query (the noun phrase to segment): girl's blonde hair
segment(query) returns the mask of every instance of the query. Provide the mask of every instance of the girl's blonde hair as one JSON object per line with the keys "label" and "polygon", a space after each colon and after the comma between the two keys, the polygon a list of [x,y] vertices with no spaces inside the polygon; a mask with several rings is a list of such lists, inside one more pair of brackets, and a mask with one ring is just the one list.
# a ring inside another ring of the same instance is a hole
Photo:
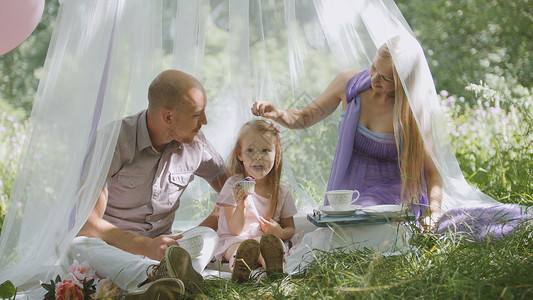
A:
{"label": "girl's blonde hair", "polygon": [[274,138],[275,157],[274,166],[267,176],[269,188],[272,194],[267,215],[269,218],[273,218],[277,207],[280,191],[280,182],[283,156],[282,145],[278,130],[272,122],[268,122],[264,120],[252,120],[244,124],[239,131],[235,145],[230,155],[227,165],[227,172],[230,177],[236,174],[245,174],[245,170],[243,162],[239,159],[238,155],[242,152],[242,141],[247,134],[255,134],[259,136],[265,136],[269,135]]}
{"label": "girl's blonde hair", "polygon": [[401,177],[401,198],[403,203],[411,205],[420,203],[420,197],[422,189],[424,161],[425,153],[424,143],[404,89],[399,77],[391,56],[390,51],[385,43],[378,50],[377,55],[392,65],[395,88],[395,99],[393,119],[394,132],[398,154],[398,160]]}

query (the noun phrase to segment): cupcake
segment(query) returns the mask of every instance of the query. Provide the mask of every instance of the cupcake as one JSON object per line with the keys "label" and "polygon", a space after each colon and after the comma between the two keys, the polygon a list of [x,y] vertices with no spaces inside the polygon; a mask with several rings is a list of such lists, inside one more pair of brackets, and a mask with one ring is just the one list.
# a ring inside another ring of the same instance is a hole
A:
{"label": "cupcake", "polygon": [[256,183],[254,178],[252,177],[247,177],[242,180],[237,182],[236,181],[236,185],[240,186],[245,193],[249,194],[254,193],[255,189],[254,190],[255,186]]}

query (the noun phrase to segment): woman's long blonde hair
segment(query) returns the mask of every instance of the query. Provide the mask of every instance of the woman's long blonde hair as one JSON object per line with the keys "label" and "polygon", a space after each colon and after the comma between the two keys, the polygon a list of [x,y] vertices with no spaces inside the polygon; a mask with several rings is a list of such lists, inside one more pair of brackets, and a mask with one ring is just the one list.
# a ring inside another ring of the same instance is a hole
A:
{"label": "woman's long blonde hair", "polygon": [[280,182],[282,166],[283,154],[282,145],[278,130],[272,122],[268,122],[264,120],[252,120],[244,124],[239,131],[235,145],[230,155],[227,165],[227,172],[230,177],[236,174],[245,174],[245,170],[243,162],[238,157],[242,150],[242,141],[247,134],[255,134],[261,136],[269,135],[274,137],[275,149],[276,154],[273,168],[272,169],[267,176],[269,186],[272,196],[269,204],[268,215],[269,218],[273,218],[277,207],[280,191]]}
{"label": "woman's long blonde hair", "polygon": [[401,198],[403,203],[410,205],[419,204],[422,188],[425,151],[424,143],[404,89],[395,67],[389,49],[385,43],[377,50],[377,55],[392,65],[395,89],[395,99],[393,119],[394,132],[398,154],[398,161],[401,177]]}

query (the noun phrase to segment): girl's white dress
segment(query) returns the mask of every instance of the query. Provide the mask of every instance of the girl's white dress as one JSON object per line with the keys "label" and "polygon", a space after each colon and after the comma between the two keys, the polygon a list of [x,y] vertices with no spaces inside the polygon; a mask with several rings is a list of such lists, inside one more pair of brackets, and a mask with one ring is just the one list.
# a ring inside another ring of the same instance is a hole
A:
{"label": "girl's white dress", "polygon": [[[242,233],[237,236],[232,235],[228,228],[225,214],[225,210],[222,204],[225,204],[233,206],[237,205],[233,195],[233,187],[236,182],[243,179],[243,175],[238,174],[231,177],[227,180],[218,197],[216,205],[220,207],[220,214],[218,224],[219,243],[214,257],[222,261],[224,253],[230,245],[249,239],[255,239],[259,241],[264,232],[260,229],[259,216],[266,218],[269,206],[270,199],[261,196],[254,193],[248,196],[246,200],[245,215],[245,224]],[[286,218],[294,216],[298,211],[288,187],[282,184],[277,207],[273,219],[279,223],[282,218]],[[287,255],[288,251],[284,243],[285,252]]]}

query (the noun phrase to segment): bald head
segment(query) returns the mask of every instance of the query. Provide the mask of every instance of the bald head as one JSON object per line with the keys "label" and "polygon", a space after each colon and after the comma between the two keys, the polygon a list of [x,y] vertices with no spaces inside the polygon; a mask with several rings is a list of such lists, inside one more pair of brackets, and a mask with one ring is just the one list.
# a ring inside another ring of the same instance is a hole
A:
{"label": "bald head", "polygon": [[175,70],[166,70],[159,74],[152,82],[149,88],[148,95],[149,103],[148,110],[153,112],[165,109],[169,109],[178,111],[184,102],[189,101],[187,94],[193,88],[198,89],[204,92],[203,86],[201,84],[197,79],[190,75],[181,71]]}

